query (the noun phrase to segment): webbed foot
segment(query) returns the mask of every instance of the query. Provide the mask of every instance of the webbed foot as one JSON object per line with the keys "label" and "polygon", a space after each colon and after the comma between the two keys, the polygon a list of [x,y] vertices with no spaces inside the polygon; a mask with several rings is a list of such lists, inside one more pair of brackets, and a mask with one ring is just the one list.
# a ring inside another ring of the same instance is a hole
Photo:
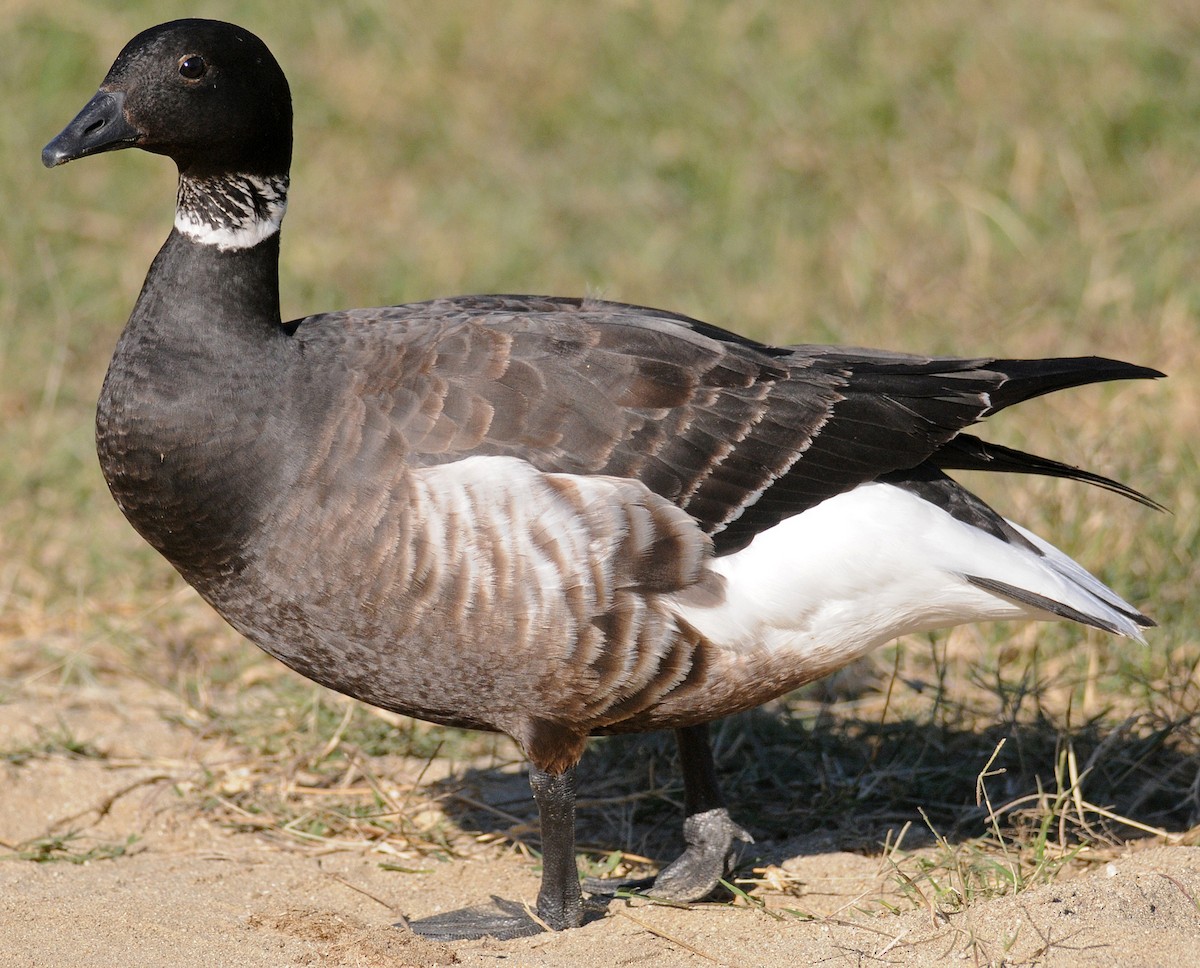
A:
{"label": "webbed foot", "polygon": [[633,890],[645,893],[650,897],[679,902],[699,901],[711,894],[721,880],[732,871],[737,862],[739,842],[754,843],[751,835],[731,819],[726,809],[721,807],[688,816],[684,822],[685,851],[653,879],[605,879],[589,878],[584,881],[583,888],[591,894],[612,895],[623,890]]}
{"label": "webbed foot", "polygon": [[543,925],[533,919],[522,904],[492,896],[493,905],[459,909],[409,922],[409,926],[414,933],[429,940],[445,942],[449,941],[474,940],[490,937],[500,940],[509,940],[534,935],[545,930]]}

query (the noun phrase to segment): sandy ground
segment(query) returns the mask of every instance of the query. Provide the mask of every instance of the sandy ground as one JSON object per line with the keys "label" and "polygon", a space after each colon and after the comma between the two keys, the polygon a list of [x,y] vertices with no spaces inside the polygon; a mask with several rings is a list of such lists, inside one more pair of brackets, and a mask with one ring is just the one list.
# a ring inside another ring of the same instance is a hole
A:
{"label": "sandy ground", "polygon": [[134,681],[64,691],[27,684],[0,700],[0,736],[7,751],[33,744],[49,730],[66,728],[104,755],[80,759],[59,753],[0,763],[0,844],[10,846],[75,829],[82,844],[133,841],[123,856],[84,863],[33,863],[8,857],[0,866],[0,966],[79,968],[330,966],[673,966],[920,965],[1179,966],[1200,964],[1200,848],[1142,845],[1071,880],[974,905],[948,917],[917,909],[900,915],[866,916],[854,907],[863,892],[878,894],[887,874],[879,856],[840,853],[812,844],[773,845],[781,868],[805,884],[804,909],[822,916],[808,922],[726,904],[677,909],[638,901],[619,901],[580,930],[504,943],[489,941],[438,944],[417,938],[396,923],[500,897],[531,902],[538,886],[535,864],[510,849],[488,847],[465,859],[422,861],[419,874],[386,871],[379,855],[357,850],[308,850],[294,842],[230,830],[212,821],[188,792],[187,780],[213,752],[195,731],[176,724],[171,697],[156,687]]}

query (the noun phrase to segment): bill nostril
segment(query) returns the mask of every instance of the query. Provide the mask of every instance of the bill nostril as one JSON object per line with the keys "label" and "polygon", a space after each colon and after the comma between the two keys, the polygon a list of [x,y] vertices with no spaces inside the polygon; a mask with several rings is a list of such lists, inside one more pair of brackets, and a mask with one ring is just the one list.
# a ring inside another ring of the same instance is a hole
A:
{"label": "bill nostril", "polygon": [[98,91],[59,134],[43,149],[42,160],[47,167],[53,167],[84,156],[138,144],[139,132],[124,116],[124,93],[120,91]]}

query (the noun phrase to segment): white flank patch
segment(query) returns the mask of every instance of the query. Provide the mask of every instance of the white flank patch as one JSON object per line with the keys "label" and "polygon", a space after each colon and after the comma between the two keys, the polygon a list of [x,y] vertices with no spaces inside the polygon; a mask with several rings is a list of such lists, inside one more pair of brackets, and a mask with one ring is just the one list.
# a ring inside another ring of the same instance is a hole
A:
{"label": "white flank patch", "polygon": [[970,584],[964,575],[991,579],[1034,593],[1110,623],[1131,637],[1141,638],[1137,625],[1116,609],[1131,607],[1056,548],[1032,538],[1047,557],[1008,543],[959,520],[912,493],[888,484],[870,483],[837,496],[758,535],[746,549],[712,561],[710,567],[725,579],[725,598],[714,604],[690,600],[686,592],[675,597],[674,610],[715,643],[738,651],[793,650],[820,664],[841,665],[901,635],[979,621],[1056,617]]}
{"label": "white flank patch", "polygon": [[243,250],[257,245],[278,232],[287,207],[288,176],[266,177],[234,174],[201,179],[181,178],[179,183],[175,227],[181,233],[202,244],[214,246],[223,251]]}

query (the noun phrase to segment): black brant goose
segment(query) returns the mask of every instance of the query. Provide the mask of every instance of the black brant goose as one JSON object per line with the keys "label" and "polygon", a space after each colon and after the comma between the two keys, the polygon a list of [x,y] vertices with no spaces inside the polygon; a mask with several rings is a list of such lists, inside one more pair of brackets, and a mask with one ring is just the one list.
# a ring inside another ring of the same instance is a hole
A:
{"label": "black brant goose", "polygon": [[[727,872],[746,833],[730,819],[715,779],[705,724],[784,694],[905,633],[993,619],[1067,619],[1137,639],[1151,621],[1050,544],[1005,519],[945,474],[950,469],[1017,471],[1084,480],[1153,504],[1126,486],[1080,469],[986,442],[964,430],[989,414],[1043,393],[1099,381],[1162,376],[1154,370],[1100,358],[1033,360],[930,358],[854,348],[766,345],[674,313],[606,301],[511,295],[470,296],[280,320],[277,268],[292,146],[290,87],[268,48],[247,30],[218,21],[180,20],[143,31],[121,51],[95,96],[42,153],[45,166],[130,146],[172,157],[179,173],[175,226],[153,263],[107,372],[96,415],[98,455],[111,492],[132,524],[228,622],[259,646],[308,678],[373,705],[439,723],[507,733],[525,750],[542,826],[544,868],[536,915],[553,930],[579,926],[585,914],[574,856],[575,767],[591,734],[675,729],[686,783],[685,853],[659,874],[651,893],[681,900],[703,898]],[[431,918],[417,929],[433,937],[515,936],[540,929],[519,907]]]}

